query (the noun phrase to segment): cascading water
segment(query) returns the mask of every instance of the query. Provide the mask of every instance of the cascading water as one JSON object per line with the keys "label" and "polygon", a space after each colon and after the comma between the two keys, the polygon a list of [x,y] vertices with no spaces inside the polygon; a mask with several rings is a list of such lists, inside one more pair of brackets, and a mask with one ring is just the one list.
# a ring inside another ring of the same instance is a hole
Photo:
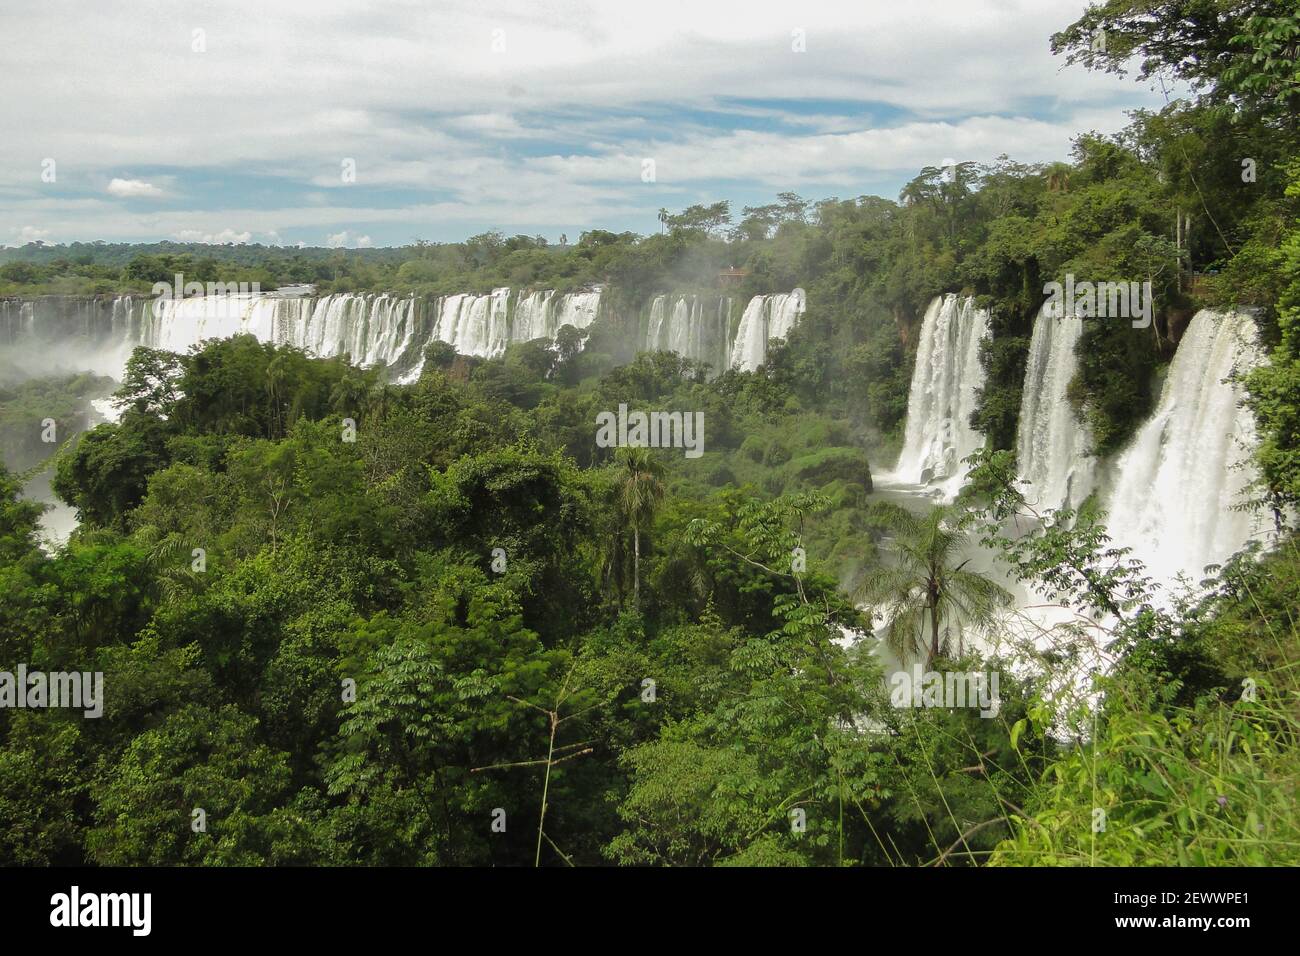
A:
{"label": "cascading water", "polygon": [[555,326],[551,334],[561,326],[569,325],[577,329],[587,329],[595,320],[599,313],[600,291],[569,294],[560,297],[556,310]]}
{"label": "cascading water", "polygon": [[701,322],[701,334],[698,347],[701,360],[707,362],[714,370],[721,372],[729,362],[731,347],[730,328],[733,300],[730,296],[720,297],[713,312],[713,319],[711,327],[707,327]]}
{"label": "cascading water", "polygon": [[762,295],[753,297],[745,309],[730,354],[730,366],[744,370],[751,371],[766,363],[767,345],[773,340],[787,336],[805,310],[805,294],[803,289],[797,288],[788,294]]}
{"label": "cascading water", "polygon": [[740,319],[740,328],[736,329],[736,345],[732,345],[731,366],[749,371],[759,367],[767,357],[767,303],[764,295],[756,295],[749,303]]}
{"label": "cascading water", "polygon": [[118,376],[135,345],[142,341],[143,330],[150,316],[150,299],[142,297],[128,296],[46,296],[34,298],[0,298],[0,376],[18,377],[89,370],[101,375]]}
{"label": "cascading water", "polygon": [[753,370],[764,362],[766,350],[766,302],[764,296],[754,296],[744,310],[730,357],[731,366],[746,370]]}
{"label": "cascading water", "polygon": [[514,296],[507,287],[486,294],[462,294],[433,298],[411,295],[337,293],[318,297],[256,292],[174,299],[134,297],[47,297],[32,299],[0,299],[0,344],[13,347],[12,355],[43,351],[49,359],[36,367],[87,369],[119,378],[132,349],[138,344],[180,353],[208,339],[249,333],[261,341],[292,345],[322,357],[345,356],[362,365],[386,365],[401,382],[419,377],[425,346],[436,339],[448,342],[460,353],[484,358],[502,354],[510,343],[553,337],[563,324],[586,329],[599,314],[600,291],[561,294],[546,290]]}
{"label": "cascading water", "polygon": [[154,348],[181,353],[204,340],[228,337],[239,334],[251,334],[263,341],[274,341],[276,299],[258,294],[247,293],[221,296],[201,296],[185,299],[161,299],[154,302],[141,344]]}
{"label": "cascading water", "polygon": [[506,288],[497,288],[489,295],[466,296],[461,299],[457,318],[450,337],[443,339],[455,347],[458,353],[472,356],[487,357],[497,355],[504,351],[510,340],[508,323],[510,290]]}
{"label": "cascading water", "polygon": [[979,360],[979,348],[988,328],[988,312],[975,308],[973,300],[950,294],[933,300],[924,316],[910,391],[904,445],[894,472],[895,480],[920,484],[937,483],[943,496],[953,497],[959,489],[965,470],[960,462],[980,446],[982,438],[969,424],[976,405],[976,391],[984,382],[984,372]]}
{"label": "cascading water", "polygon": [[[271,312],[272,334],[275,341],[305,349],[321,356],[347,355],[355,362],[365,365],[383,364],[400,370],[409,367],[412,357],[409,353],[417,334],[417,321],[423,314],[415,297],[365,296],[337,294],[314,300],[298,298],[270,299],[257,307]],[[263,341],[264,324],[255,322],[250,331]]]}
{"label": "cascading water", "polygon": [[768,341],[786,338],[806,309],[804,289],[797,288],[788,294],[776,294],[770,297],[769,310],[770,317],[768,332]]}
{"label": "cascading water", "polygon": [[1039,509],[1077,507],[1095,486],[1097,460],[1091,456],[1091,436],[1087,427],[1078,420],[1067,398],[1067,388],[1078,367],[1075,346],[1083,332],[1083,321],[1078,316],[1058,315],[1046,303],[1037,317],[1032,335],[1020,410],[1017,449],[1019,475],[1030,485],[1025,490],[1026,498]]}
{"label": "cascading water", "polygon": [[688,358],[691,346],[692,318],[696,316],[696,296],[679,298],[675,303],[669,323],[666,348]]}
{"label": "cascading water", "polygon": [[666,347],[666,343],[663,339],[663,334],[667,305],[667,296],[659,295],[652,300],[645,343],[645,351],[657,351]]}
{"label": "cascading water", "polygon": [[552,338],[555,331],[553,302],[555,294],[553,291],[541,291],[521,296],[516,304],[512,332],[512,342],[524,342],[540,338]]}
{"label": "cascading water", "polygon": [[[512,292],[504,287],[489,293],[434,297],[379,294],[288,295],[275,293],[198,297],[174,301],[135,296],[0,298],[0,373],[24,375],[83,370],[119,377],[133,346],[142,345],[182,352],[205,339],[245,333],[326,356],[345,355],[364,365],[385,365],[400,382],[419,377],[425,346],[436,339],[451,343],[462,355],[497,356],[511,343],[551,337],[565,324],[585,329],[599,313],[601,293]],[[1252,417],[1241,408],[1241,389],[1224,380],[1233,369],[1260,361],[1253,323],[1247,316],[1200,312],[1189,326],[1167,376],[1156,412],[1112,468],[1116,477],[1106,500],[1113,535],[1161,578],[1200,573],[1204,565],[1222,560],[1268,522],[1233,508],[1253,473],[1245,466],[1254,438]],[[934,299],[924,316],[911,388],[904,446],[893,479],[929,485],[950,497],[962,479],[960,461],[981,444],[969,421],[984,374],[977,358],[989,317],[969,300],[950,295]],[[1032,499],[1042,506],[1075,505],[1100,482],[1086,430],[1075,419],[1064,394],[1078,363],[1073,351],[1083,326],[1077,318],[1054,318],[1043,312],[1037,319],[1030,348],[1018,438],[1019,465]],[[657,296],[649,305],[644,344],[647,349],[671,349],[716,368],[756,368],[766,360],[768,342],[787,334],[804,310],[804,293],[797,288],[788,294],[756,296],[747,303],[734,337],[730,333],[734,304],[725,296]]]}
{"label": "cascading water", "polygon": [[727,366],[731,352],[730,321],[733,299],[727,296],[672,296],[658,295],[651,301],[643,348],[647,351],[665,350],[675,352],[691,361],[708,364],[716,374]]}
{"label": "cascading water", "polygon": [[1182,572],[1197,581],[1206,565],[1220,562],[1269,525],[1265,518],[1234,509],[1255,474],[1251,454],[1256,440],[1252,413],[1243,405],[1243,390],[1228,378],[1235,369],[1247,369],[1261,362],[1254,321],[1247,315],[1204,310],[1196,314],[1183,337],[1168,372],[1156,410],[1118,460],[1116,484],[1108,500],[1109,528],[1116,542],[1131,548],[1153,577],[1168,581]]}
{"label": "cascading water", "polygon": [[382,364],[401,370],[411,366],[421,310],[414,296],[333,294],[314,299],[249,293],[220,296],[200,296],[178,300],[163,299],[153,303],[138,343],[180,353],[203,341],[247,333],[262,341],[293,345],[323,357],[344,355],[363,365]]}

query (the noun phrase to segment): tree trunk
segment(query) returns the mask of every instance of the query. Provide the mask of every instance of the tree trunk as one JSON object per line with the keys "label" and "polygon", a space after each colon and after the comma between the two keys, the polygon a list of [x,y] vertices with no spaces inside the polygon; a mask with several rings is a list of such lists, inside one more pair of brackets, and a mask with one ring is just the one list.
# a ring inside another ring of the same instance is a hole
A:
{"label": "tree trunk", "polygon": [[640,609],[639,592],[639,528],[634,525],[634,606],[638,610]]}
{"label": "tree trunk", "polygon": [[929,661],[932,661],[938,657],[940,652],[939,620],[938,616],[936,603],[932,601],[929,605],[931,625],[931,644]]}
{"label": "tree trunk", "polygon": [[[1154,340],[1156,350],[1159,352],[1163,350],[1164,336],[1162,336],[1160,329],[1160,323],[1156,316],[1156,312],[1154,301],[1148,301],[1147,306],[1151,312],[1151,321],[1150,325]],[[1153,290],[1152,296],[1147,298],[1154,299],[1154,275],[1148,274],[1147,281],[1149,285]]]}
{"label": "tree trunk", "polygon": [[1181,210],[1176,210],[1176,290],[1181,293],[1182,289],[1182,278],[1183,220]]}

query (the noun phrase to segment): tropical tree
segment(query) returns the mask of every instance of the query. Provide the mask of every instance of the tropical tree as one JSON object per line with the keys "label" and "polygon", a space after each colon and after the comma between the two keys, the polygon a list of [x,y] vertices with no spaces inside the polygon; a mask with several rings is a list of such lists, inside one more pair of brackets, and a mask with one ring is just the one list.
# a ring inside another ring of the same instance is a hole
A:
{"label": "tropical tree", "polygon": [[950,506],[936,507],[924,515],[916,515],[897,505],[877,507],[877,518],[892,538],[895,562],[868,575],[857,595],[871,606],[873,614],[887,618],[886,641],[903,662],[921,654],[928,663],[945,652],[944,636],[963,627],[987,627],[997,609],[1010,603],[1012,595],[985,575],[967,569],[969,558],[958,561],[969,540],[969,533],[961,528],[956,511]]}
{"label": "tropical tree", "polygon": [[618,466],[618,499],[622,517],[631,528],[633,536],[634,574],[634,605],[639,608],[640,562],[640,530],[651,523],[665,493],[663,481],[664,465],[645,448],[626,447],[619,449],[616,459]]}
{"label": "tropical tree", "polygon": [[[1251,405],[1260,428],[1262,440],[1257,455],[1261,470],[1264,495],[1280,527],[1288,510],[1300,501],[1300,351],[1300,217],[1295,217],[1283,238],[1275,260],[1286,283],[1278,304],[1279,340],[1271,355],[1271,361],[1252,371],[1247,379]],[[1300,201],[1300,160],[1290,168],[1291,182],[1287,190],[1288,196]]]}

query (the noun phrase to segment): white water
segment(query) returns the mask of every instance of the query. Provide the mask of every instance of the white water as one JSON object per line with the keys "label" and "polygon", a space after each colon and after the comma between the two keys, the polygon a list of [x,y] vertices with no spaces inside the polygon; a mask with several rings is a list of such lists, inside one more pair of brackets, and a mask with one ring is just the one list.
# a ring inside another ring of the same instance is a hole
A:
{"label": "white water", "polygon": [[733,299],[727,296],[656,296],[651,302],[643,347],[646,351],[665,350],[675,352],[692,361],[706,363],[717,373],[730,366],[751,372],[765,363],[768,344],[776,338],[784,338],[797,323],[805,308],[805,292],[797,287],[790,293],[754,296],[745,307],[734,338],[730,330]]}
{"label": "white water", "polygon": [[979,346],[987,331],[988,313],[974,307],[973,300],[950,295],[934,298],[923,319],[910,391],[904,445],[891,480],[919,485],[932,485],[945,499],[955,496],[966,473],[961,461],[980,447],[983,438],[968,423],[976,405],[976,391],[984,382],[984,373],[979,361]]}
{"label": "white water", "polygon": [[0,377],[24,378],[49,374],[91,371],[100,375],[119,376],[133,348],[139,343],[150,299],[128,295],[113,297],[76,297],[0,298]]}
{"label": "white water", "polygon": [[806,297],[803,289],[797,288],[788,294],[761,295],[753,297],[745,309],[730,354],[730,366],[751,372],[765,363],[769,342],[786,337],[806,309]]}
{"label": "white water", "polygon": [[[1254,423],[1240,387],[1227,379],[1235,369],[1251,367],[1262,360],[1249,316],[1202,311],[1195,316],[1180,344],[1165,381],[1156,410],[1113,465],[1114,483],[1104,499],[1112,539],[1130,548],[1157,581],[1169,582],[1181,573],[1198,580],[1205,566],[1223,561],[1252,537],[1268,532],[1269,519],[1235,509],[1255,474],[1251,457],[1255,443]],[[948,499],[958,490],[963,476],[960,460],[980,446],[981,437],[968,426],[976,390],[984,380],[977,352],[988,318],[970,302],[949,294],[932,302],[923,320],[910,394],[904,446],[895,472],[880,476],[883,483],[918,495],[937,490]],[[1028,499],[1044,509],[1077,504],[1101,484],[1088,430],[1076,420],[1065,391],[1078,366],[1074,348],[1083,328],[1077,317],[1056,318],[1044,310],[1036,321],[1028,360],[1018,435],[1018,463]]]}
{"label": "white water", "polygon": [[[63,366],[119,375],[131,348],[140,344],[180,351],[206,339],[244,333],[369,365],[386,364],[401,381],[418,377],[424,346],[439,338],[466,355],[498,355],[511,343],[553,336],[561,325],[589,326],[600,310],[600,291],[564,295],[548,290],[516,294],[504,288],[489,293],[427,297],[374,294],[296,296],[268,293],[156,302],[131,296],[0,300],[0,357],[28,372]],[[1223,381],[1234,367],[1260,361],[1250,318],[1203,311],[1194,318],[1175,356],[1155,412],[1119,459],[1106,465],[1115,478],[1105,500],[1113,536],[1146,563],[1154,576],[1199,575],[1205,565],[1223,560],[1268,522],[1233,509],[1253,473],[1237,465],[1248,458],[1255,434],[1239,388]],[[933,300],[922,321],[903,449],[895,473],[878,477],[923,495],[952,496],[963,478],[960,461],[981,445],[968,422],[982,378],[978,347],[987,330],[987,316],[968,300],[949,295]],[[1078,363],[1073,351],[1082,327],[1078,319],[1039,315],[1031,342],[1018,438],[1019,469],[1040,506],[1076,505],[1088,491],[1102,484],[1086,430],[1075,420],[1064,395]],[[724,296],[659,296],[650,304],[645,347],[669,348],[697,361],[754,369],[765,361],[768,343],[787,334],[804,310],[804,293],[798,288],[788,294],[756,296],[748,302],[732,337],[732,302]]]}
{"label": "white water", "polygon": [[698,297],[680,298],[675,302],[668,325],[666,348],[685,357],[692,357],[692,347],[694,336],[692,319],[698,320],[699,314]]}
{"label": "white water", "polygon": [[645,344],[645,351],[655,351],[666,348],[663,333],[667,309],[667,296],[659,295],[652,300]]}
{"label": "white water", "polygon": [[710,300],[699,296],[678,298],[666,325],[659,328],[660,347],[674,352],[695,362],[707,363],[717,371],[725,364],[729,349],[728,338],[731,300],[728,296]]}
{"label": "white water", "polygon": [[554,325],[551,335],[561,326],[569,325],[577,329],[585,329],[593,323],[598,315],[600,300],[600,291],[583,293],[567,294],[559,297]]}
{"label": "white water", "polygon": [[[46,371],[90,369],[119,378],[133,347],[143,345],[182,353],[204,341],[248,333],[260,341],[294,345],[322,357],[346,356],[361,366],[387,365],[396,381],[411,382],[421,374],[424,348],[435,339],[451,344],[460,355],[498,357],[510,344],[555,337],[561,327],[589,328],[601,312],[601,290],[562,294],[552,290],[513,291],[503,287],[488,293],[467,293],[439,296],[340,293],[321,296],[272,292],[157,300],[139,297],[48,297],[41,299],[0,299],[0,345],[32,346],[23,361]],[[805,309],[802,288],[789,293],[757,296],[748,305],[738,339],[731,335],[733,300],[730,296],[657,296],[651,304],[645,340],[636,344],[647,350],[667,349],[720,371],[730,365],[753,370],[765,361],[768,341],[787,335]]]}
{"label": "white water", "polygon": [[38,354],[53,352],[48,362],[35,362],[39,367],[87,369],[119,378],[132,349],[139,344],[181,353],[206,340],[250,333],[260,341],[294,345],[322,357],[347,356],[359,365],[387,365],[400,381],[414,380],[422,367],[424,346],[437,339],[450,343],[462,354],[487,358],[502,354],[510,343],[553,337],[563,324],[586,329],[599,313],[601,291],[561,294],[549,290],[514,294],[506,287],[487,294],[462,294],[431,298],[409,295],[337,293],[318,297],[275,293],[252,293],[155,300],[129,296],[0,300],[0,343]]}
{"label": "white water", "polygon": [[[1172,362],[1155,411],[1120,457],[1107,463],[1106,473],[1114,473],[1113,485],[1102,502],[1109,512],[1108,529],[1117,545],[1129,547],[1157,584],[1168,587],[1182,573],[1198,581],[1206,565],[1220,563],[1254,537],[1268,541],[1270,518],[1233,509],[1253,476],[1254,422],[1229,374],[1262,361],[1251,318],[1203,311],[1193,319]],[[908,436],[898,474],[878,476],[877,491],[923,509],[934,489],[918,484],[926,468],[950,465],[964,451],[978,446],[978,437],[964,435],[959,426],[966,421],[966,393],[981,378],[970,361],[987,324],[950,295],[931,304],[923,324],[909,405]],[[1089,456],[1091,437],[1075,420],[1064,394],[1078,364],[1073,349],[1083,329],[1078,320],[1039,313],[1031,343],[1018,438],[1019,466],[1030,498],[1047,507],[1078,503],[1091,490],[1104,486],[1100,465]],[[1017,644],[1081,655],[1056,680],[1058,689],[1092,700],[1091,675],[1112,665],[1105,622],[1087,621],[1032,588],[1004,576],[1004,566],[975,547],[969,556],[1014,594],[1014,603],[995,632],[1015,657]],[[956,490],[952,480],[937,483],[944,494]],[[997,649],[978,640],[973,643],[987,653]]]}
{"label": "white water", "polygon": [[734,367],[749,370],[757,368],[765,360],[766,344],[766,304],[764,296],[755,296],[745,308],[731,353],[730,364]]}
{"label": "white water", "polygon": [[799,318],[806,309],[805,294],[803,289],[797,288],[788,294],[775,294],[769,298],[769,316],[768,340],[785,339],[797,323]]}
{"label": "white water", "polygon": [[1251,458],[1256,436],[1252,414],[1243,405],[1243,389],[1225,379],[1236,369],[1252,367],[1261,361],[1254,323],[1247,315],[1197,312],[1181,341],[1166,378],[1156,411],[1116,462],[1117,480],[1108,502],[1110,532],[1117,543],[1130,547],[1154,578],[1167,581],[1182,573],[1198,581],[1206,565],[1220,562],[1268,527],[1268,519],[1232,509],[1255,474]]}
{"label": "white water", "polygon": [[529,341],[539,338],[549,338],[554,336],[554,316],[553,301],[556,294],[552,291],[540,291],[521,296],[516,305],[513,331],[515,341]]}
{"label": "white water", "polygon": [[1083,320],[1076,316],[1056,316],[1045,304],[1035,322],[1028,359],[1018,426],[1017,460],[1020,477],[1030,485],[1024,491],[1027,500],[1039,510],[1078,506],[1094,487],[1096,479],[1096,460],[1091,454],[1092,441],[1089,430],[1076,416],[1067,398],[1067,388],[1079,365],[1074,350],[1083,330]]}

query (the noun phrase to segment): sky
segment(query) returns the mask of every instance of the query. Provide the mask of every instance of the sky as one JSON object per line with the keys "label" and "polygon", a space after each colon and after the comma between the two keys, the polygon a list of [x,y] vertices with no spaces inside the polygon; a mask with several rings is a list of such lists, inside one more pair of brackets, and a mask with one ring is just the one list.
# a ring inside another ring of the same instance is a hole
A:
{"label": "sky", "polygon": [[1159,108],[1162,96],[1132,79],[1090,73],[1050,55],[1049,36],[1078,17],[1084,0],[859,0],[778,2],[717,0],[115,0],[0,0],[0,243],[163,240],[359,247],[456,240],[491,229],[573,241],[587,228],[656,232],[658,211],[730,199],[735,214],[789,189],[811,199],[875,194],[892,198],[923,166],[1007,156],[1022,163],[1068,159],[1072,138],[1081,131],[1116,132],[1133,108]]}

